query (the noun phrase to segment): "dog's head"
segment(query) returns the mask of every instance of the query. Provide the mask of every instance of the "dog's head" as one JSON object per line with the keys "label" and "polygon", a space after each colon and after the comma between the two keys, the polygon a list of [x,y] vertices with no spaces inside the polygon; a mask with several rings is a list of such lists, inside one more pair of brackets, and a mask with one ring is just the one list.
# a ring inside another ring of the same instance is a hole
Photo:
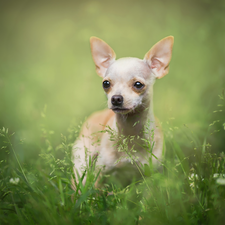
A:
{"label": "dog's head", "polygon": [[156,43],[146,54],[143,60],[136,58],[129,57],[116,60],[116,56],[115,53],[111,47],[99,38],[93,37],[90,38],[92,56],[96,66],[96,70],[99,76],[103,77],[103,88],[107,95],[108,99],[108,107],[116,113],[126,114],[147,107],[150,100],[149,95],[150,88],[154,83],[155,79],[160,79],[168,73],[169,69],[169,63],[171,59],[174,37],[169,36]]}

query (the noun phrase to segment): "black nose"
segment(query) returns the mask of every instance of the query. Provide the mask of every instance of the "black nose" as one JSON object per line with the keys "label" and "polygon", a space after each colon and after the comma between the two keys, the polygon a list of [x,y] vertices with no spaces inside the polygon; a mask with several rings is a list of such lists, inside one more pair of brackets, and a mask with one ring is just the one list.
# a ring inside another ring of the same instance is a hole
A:
{"label": "black nose", "polygon": [[111,99],[111,102],[113,106],[122,106],[123,100],[123,96],[119,95],[113,95]]}

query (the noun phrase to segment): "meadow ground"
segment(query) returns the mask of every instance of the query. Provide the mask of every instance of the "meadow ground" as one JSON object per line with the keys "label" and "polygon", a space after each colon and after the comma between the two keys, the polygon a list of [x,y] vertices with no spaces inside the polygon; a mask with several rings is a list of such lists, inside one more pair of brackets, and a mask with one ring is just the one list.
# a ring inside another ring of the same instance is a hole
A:
{"label": "meadow ground", "polygon": [[[225,4],[222,0],[215,3],[206,0],[192,1],[116,1],[77,1],[31,2],[19,1],[0,2],[0,129],[0,224],[174,224],[224,224],[225,195],[224,172],[225,121],[224,110],[225,67],[224,63],[225,53]],[[97,190],[93,187],[97,174],[88,168],[88,182],[85,187],[80,186],[81,195],[70,188],[70,180],[72,172],[71,147],[77,136],[81,122],[93,112],[106,107],[106,101],[101,85],[101,79],[96,75],[90,52],[89,41],[90,36],[97,36],[106,41],[115,51],[118,58],[128,56],[142,58],[154,43],[169,35],[173,35],[175,39],[172,59],[169,74],[162,79],[157,81],[154,87],[154,113],[160,120],[164,129],[166,152],[163,170],[159,174],[151,169],[151,163],[140,168],[144,179],[136,183],[124,188],[109,185]],[[113,195],[107,195],[109,189],[115,190]],[[77,201],[72,203],[71,194]]]}

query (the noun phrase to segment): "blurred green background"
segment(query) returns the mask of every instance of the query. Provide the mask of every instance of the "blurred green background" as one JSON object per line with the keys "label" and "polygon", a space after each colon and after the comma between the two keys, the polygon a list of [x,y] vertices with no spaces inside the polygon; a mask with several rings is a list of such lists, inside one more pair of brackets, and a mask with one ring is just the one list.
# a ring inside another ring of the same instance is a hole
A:
{"label": "blurred green background", "polygon": [[[193,1],[162,1],[130,1],[126,0],[102,1],[0,1],[0,127],[6,127],[16,135],[12,138],[21,161],[37,156],[41,139],[41,124],[45,124],[48,129],[55,132],[53,136],[56,144],[60,143],[60,133],[66,133],[71,123],[77,124],[94,111],[106,108],[106,99],[101,86],[101,79],[96,74],[90,51],[89,42],[90,36],[96,36],[106,41],[116,52],[117,58],[129,56],[143,58],[146,52],[158,41],[168,35],[173,35],[175,39],[173,55],[170,67],[170,73],[162,79],[157,81],[154,88],[154,110],[156,115],[165,125],[168,120],[172,126],[182,127],[184,123],[202,140],[206,135],[209,124],[218,119],[225,122],[224,112],[213,113],[220,101],[218,95],[222,93],[225,83],[225,2],[205,0]],[[225,145],[224,131],[221,123],[216,123],[214,129],[220,130],[216,140],[211,139],[217,151],[222,151]],[[23,138],[27,144],[23,148],[16,144]],[[43,109],[47,109],[43,118]]]}

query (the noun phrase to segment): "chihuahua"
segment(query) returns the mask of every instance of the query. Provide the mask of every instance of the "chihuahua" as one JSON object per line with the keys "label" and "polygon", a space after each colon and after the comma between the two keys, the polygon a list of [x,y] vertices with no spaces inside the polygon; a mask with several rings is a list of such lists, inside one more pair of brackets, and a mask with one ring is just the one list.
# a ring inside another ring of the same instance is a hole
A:
{"label": "chihuahua", "polygon": [[[80,135],[73,148],[73,154],[75,181],[78,185],[83,173],[83,179],[82,183],[84,184],[86,180],[86,176],[84,175],[85,169],[89,165],[88,160],[91,155],[92,162],[95,158],[95,164],[103,167],[101,174],[106,174],[117,169],[121,172],[120,168],[129,168],[150,163],[148,158],[152,158],[153,165],[159,165],[162,159],[163,143],[163,135],[158,120],[154,117],[153,108],[153,85],[156,79],[164,77],[169,71],[169,64],[171,59],[174,40],[173,36],[168,36],[157,43],[147,52],[143,60],[131,57],[121,58],[116,61],[116,54],[110,46],[102,40],[96,37],[90,37],[91,52],[96,68],[97,73],[103,80],[102,85],[107,97],[108,109],[92,114],[83,125]],[[126,143],[127,150],[123,151],[119,146],[119,142]],[[152,146],[146,146],[146,142]],[[76,189],[74,182],[74,189]],[[133,165],[134,161],[136,165]]]}

